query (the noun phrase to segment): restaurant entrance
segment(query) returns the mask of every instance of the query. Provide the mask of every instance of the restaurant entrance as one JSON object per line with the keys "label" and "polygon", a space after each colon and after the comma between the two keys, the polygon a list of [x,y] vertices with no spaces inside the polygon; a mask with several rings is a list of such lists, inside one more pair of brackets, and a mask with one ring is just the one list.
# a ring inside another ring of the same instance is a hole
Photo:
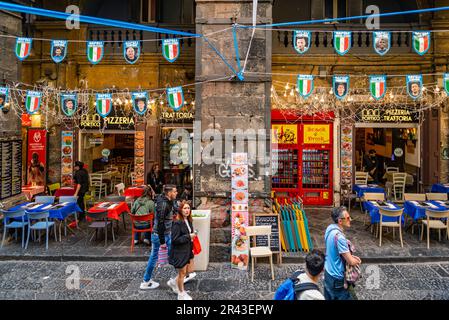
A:
{"label": "restaurant entrance", "polygon": [[355,139],[354,154],[355,158],[354,167],[354,172],[358,171],[369,172],[368,177],[368,182],[385,186],[387,192],[390,188],[394,181],[394,173],[406,173],[405,189],[409,192],[419,192],[419,185],[421,170],[421,149],[420,128],[418,123],[397,124],[383,123],[356,123],[355,127]]}

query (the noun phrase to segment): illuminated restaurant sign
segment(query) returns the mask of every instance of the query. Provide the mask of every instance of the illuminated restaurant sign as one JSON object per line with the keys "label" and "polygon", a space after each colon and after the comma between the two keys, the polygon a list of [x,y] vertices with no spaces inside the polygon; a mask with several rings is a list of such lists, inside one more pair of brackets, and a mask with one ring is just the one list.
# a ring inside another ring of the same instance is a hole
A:
{"label": "illuminated restaurant sign", "polygon": [[359,109],[356,115],[356,121],[360,122],[383,123],[412,123],[419,122],[419,112],[414,111],[403,108],[394,108],[382,110],[378,109],[370,108],[363,108]]}
{"label": "illuminated restaurant sign", "polygon": [[184,111],[186,112],[180,111],[176,112],[162,111],[161,114],[160,118],[162,121],[169,122],[174,122],[193,121],[194,119],[194,113],[189,111]]}
{"label": "illuminated restaurant sign", "polygon": [[99,129],[104,127],[106,129],[117,129],[130,130],[134,130],[135,126],[135,121],[134,116],[116,116],[113,111],[107,117],[103,118],[97,113],[93,114],[83,114],[81,117],[80,127],[83,129]]}

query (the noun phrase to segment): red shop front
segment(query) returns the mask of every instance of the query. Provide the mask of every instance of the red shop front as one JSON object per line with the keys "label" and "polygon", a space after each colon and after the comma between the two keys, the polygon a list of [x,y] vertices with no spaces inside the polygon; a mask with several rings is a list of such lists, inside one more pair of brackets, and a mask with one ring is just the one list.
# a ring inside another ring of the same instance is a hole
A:
{"label": "red shop front", "polygon": [[333,126],[334,114],[316,114],[312,116],[302,116],[294,113],[277,110],[272,110],[272,145],[273,161],[272,190],[278,193],[287,193],[289,197],[300,196],[303,200],[305,205],[333,205]]}

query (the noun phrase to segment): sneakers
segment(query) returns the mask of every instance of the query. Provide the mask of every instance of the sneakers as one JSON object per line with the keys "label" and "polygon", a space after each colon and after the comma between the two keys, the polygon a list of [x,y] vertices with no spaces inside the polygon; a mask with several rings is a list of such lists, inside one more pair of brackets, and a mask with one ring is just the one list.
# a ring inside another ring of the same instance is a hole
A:
{"label": "sneakers", "polygon": [[178,300],[192,300],[192,297],[185,291],[178,293]]}
{"label": "sneakers", "polygon": [[175,293],[179,294],[179,290],[176,282],[176,278],[172,279],[170,279],[167,283],[167,284],[173,291]]}
{"label": "sneakers", "polygon": [[144,244],[149,245],[150,245],[150,240],[148,239],[144,239],[143,242]]}
{"label": "sneakers", "polygon": [[196,272],[191,272],[193,273],[189,273],[184,279],[184,283],[186,283],[191,280],[195,277],[196,277]]}
{"label": "sneakers", "polygon": [[149,282],[145,282],[145,281],[140,284],[140,289],[143,290],[148,290],[155,289],[159,287],[159,283],[156,282],[152,280],[147,281]]}

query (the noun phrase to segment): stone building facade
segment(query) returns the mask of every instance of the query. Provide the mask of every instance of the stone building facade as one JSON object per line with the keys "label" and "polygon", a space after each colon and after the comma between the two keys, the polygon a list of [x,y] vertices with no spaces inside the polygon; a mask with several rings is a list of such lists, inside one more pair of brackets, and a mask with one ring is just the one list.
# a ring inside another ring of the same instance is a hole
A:
{"label": "stone building facade", "polygon": [[[0,81],[1,85],[10,84],[13,82],[18,81],[21,77],[21,65],[15,55],[15,38],[1,37],[0,54]],[[9,107],[5,107],[0,112],[0,131],[1,139],[10,140],[18,140],[22,139],[21,132],[21,126],[20,115],[18,115]],[[22,15],[0,10],[0,34],[11,36],[22,36]],[[23,196],[19,195],[6,199],[3,203],[6,207],[23,200]]]}
{"label": "stone building facade", "polygon": [[[295,74],[303,73],[316,75],[316,86],[331,86],[330,74],[373,74],[381,71],[387,74],[439,73],[448,72],[448,33],[432,33],[432,49],[422,57],[413,52],[407,39],[395,35],[392,54],[384,59],[372,53],[372,42],[363,34],[355,34],[354,46],[349,55],[341,57],[336,54],[328,38],[321,34],[316,38],[310,54],[300,56],[292,49],[292,32],[282,30],[257,30],[251,40],[251,30],[238,29],[237,36],[240,62],[244,63],[248,47],[251,42],[246,71],[255,73],[245,75],[245,82],[239,81],[208,44],[202,40],[184,40],[180,58],[172,64],[163,59],[157,42],[145,42],[139,63],[132,65],[124,64],[121,45],[107,45],[104,60],[94,67],[86,60],[85,43],[71,43],[67,60],[57,65],[49,60],[49,42],[36,42],[31,59],[21,64],[22,82],[31,83],[41,80],[52,86],[70,89],[86,86],[96,91],[113,86],[118,89],[158,88],[196,82],[207,82],[196,85],[195,119],[201,125],[200,130],[213,129],[223,134],[225,129],[271,129],[271,88],[274,81],[295,84]],[[335,16],[364,14],[367,5],[377,4],[382,12],[416,9],[449,5],[449,0],[392,2],[388,1],[334,1],[258,0],[257,24],[298,20],[321,19]],[[206,34],[230,27],[234,22],[244,25],[252,24],[252,0],[200,0],[180,1],[170,0],[171,7],[191,8],[180,13],[182,20],[167,16],[167,23],[159,22],[164,27]],[[213,208],[211,241],[216,253],[223,253],[230,250],[230,223],[229,219],[230,201],[230,180],[219,176],[220,165],[194,165],[194,182],[195,202],[200,208]],[[437,181],[448,182],[449,160],[442,158],[442,150],[449,145],[449,123],[448,106],[425,111],[421,134],[422,145],[421,152],[422,174],[419,183],[424,189]],[[31,26],[32,36],[46,39],[93,40],[136,38],[147,39],[161,37],[157,35],[83,24],[79,30],[67,30],[63,22],[38,18]],[[449,29],[449,12],[398,17],[381,21],[381,29],[408,30]],[[98,14],[110,18],[141,22],[139,1],[129,1],[126,6],[117,2],[98,1],[94,7],[86,1],[78,1],[81,11],[93,15]],[[270,210],[266,200],[270,198],[271,182],[269,177],[263,176],[250,182],[251,212]],[[210,37],[212,43],[236,70],[237,66],[232,30]],[[60,128],[50,126],[50,142],[51,152],[49,180],[56,183],[59,179]],[[158,160],[155,155],[160,147],[157,114],[147,121],[147,132],[153,132],[147,143],[148,154],[147,167]],[[326,31],[341,30],[360,30],[366,27],[361,20],[346,23],[310,25],[306,28]],[[64,11],[64,4],[41,0],[41,5],[50,9]],[[335,173],[333,184],[335,192],[334,202],[339,203],[340,177]],[[159,2],[149,1],[150,7],[155,2],[159,15],[170,11]],[[396,78],[389,81],[389,86],[404,86],[404,80]],[[438,82],[442,76],[425,76],[424,83]],[[200,136],[194,136],[195,142],[204,147],[209,142]],[[334,145],[338,145],[338,114],[335,123]],[[355,81],[354,86],[367,86],[367,79]],[[21,127],[13,127],[8,123],[8,130],[19,132]],[[226,154],[219,156],[218,162],[226,163]],[[266,139],[263,143],[269,151],[270,140]],[[221,77],[230,77],[219,81],[208,82]],[[339,164],[335,163],[334,172],[339,172]],[[192,19],[184,18],[190,10]],[[4,59],[2,65],[12,66]],[[1,48],[13,48],[9,43]],[[333,150],[337,159],[338,147]],[[280,72],[291,76],[279,76]]]}

